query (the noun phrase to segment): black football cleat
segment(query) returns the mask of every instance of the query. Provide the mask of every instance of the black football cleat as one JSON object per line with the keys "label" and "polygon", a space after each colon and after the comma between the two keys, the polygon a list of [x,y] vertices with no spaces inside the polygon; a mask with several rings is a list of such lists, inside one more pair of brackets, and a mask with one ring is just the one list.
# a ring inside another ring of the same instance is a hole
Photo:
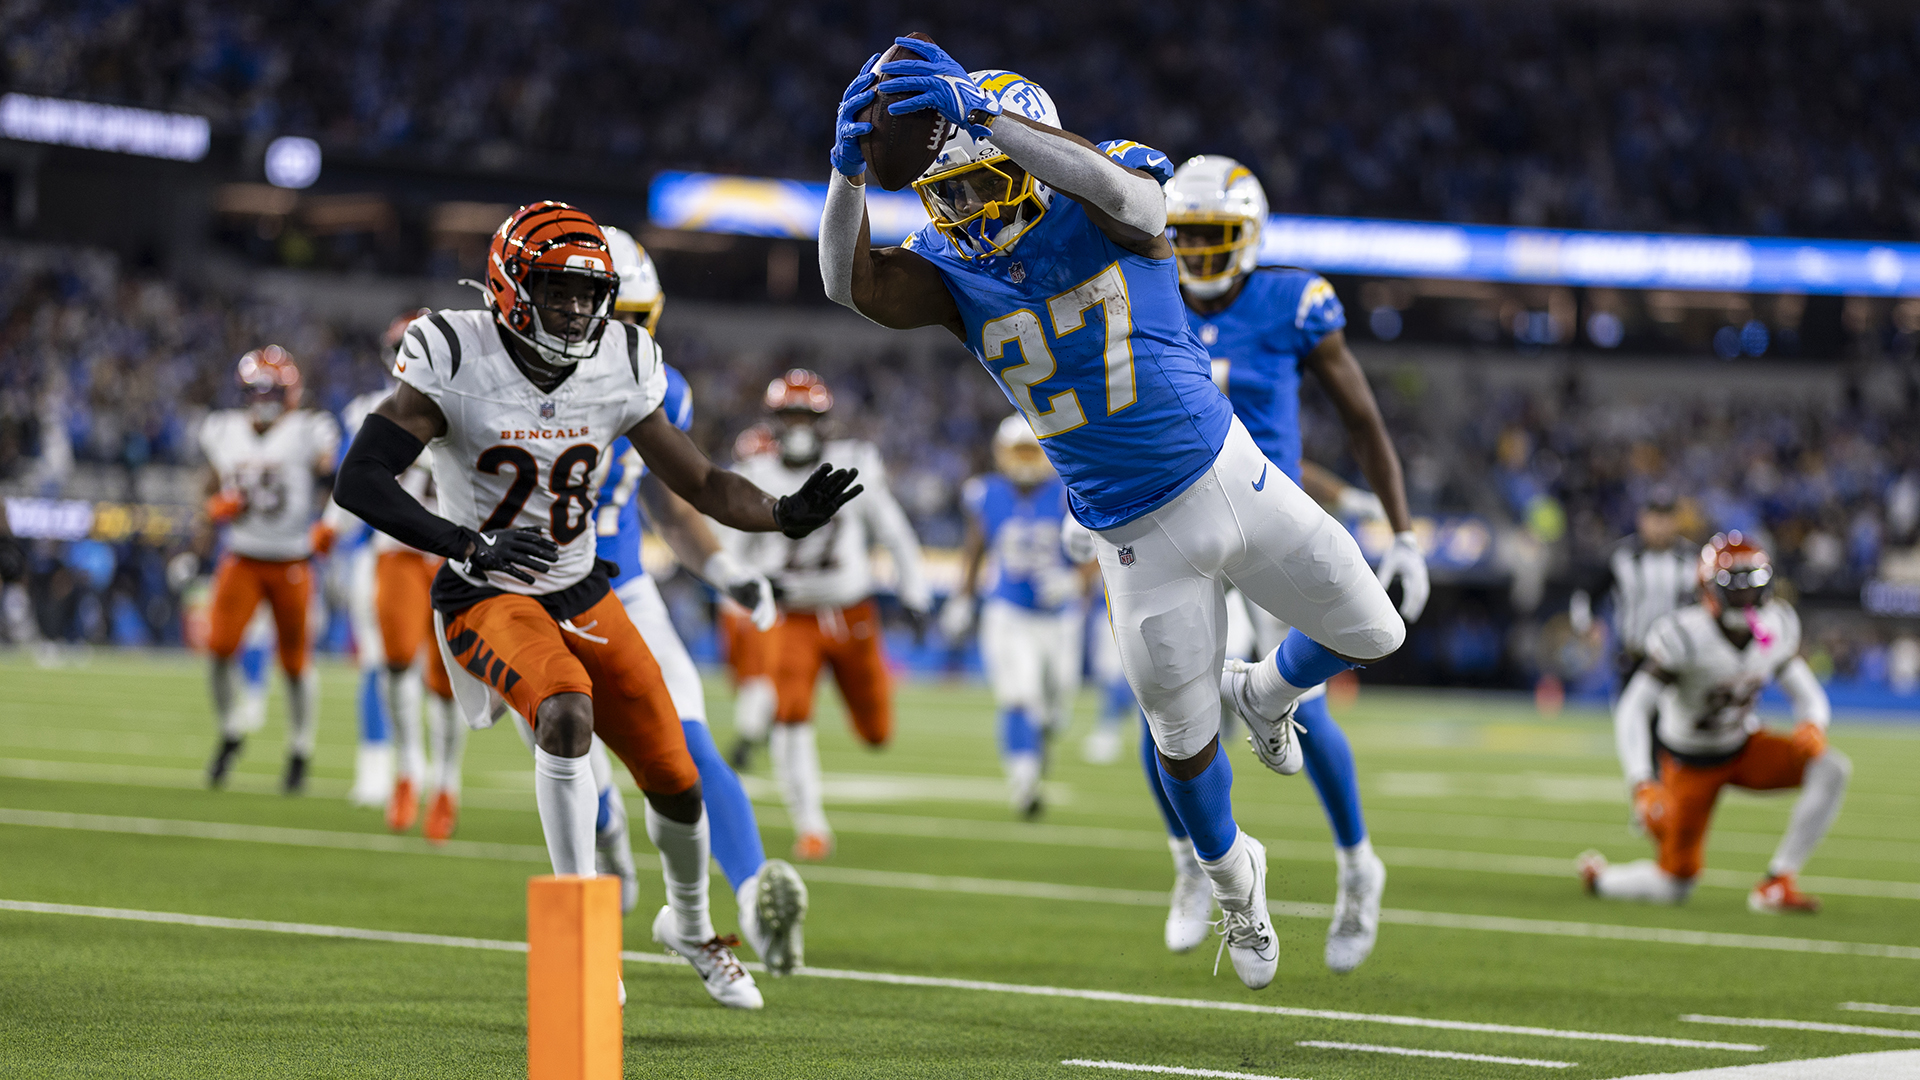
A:
{"label": "black football cleat", "polygon": [[232,765],[243,743],[243,739],[226,737],[221,742],[208,766],[207,776],[209,787],[216,789],[223,788]]}
{"label": "black football cleat", "polygon": [[749,767],[752,759],[753,743],[746,739],[737,739],[728,756],[729,763],[736,772],[744,773]]}
{"label": "black football cleat", "polygon": [[308,759],[300,755],[289,755],[282,783],[282,793],[289,796],[303,794],[306,781]]}

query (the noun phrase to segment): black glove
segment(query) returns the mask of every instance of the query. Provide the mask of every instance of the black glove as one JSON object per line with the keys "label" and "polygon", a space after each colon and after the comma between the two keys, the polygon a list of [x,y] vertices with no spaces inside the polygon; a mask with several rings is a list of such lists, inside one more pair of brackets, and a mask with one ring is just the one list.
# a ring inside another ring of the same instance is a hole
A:
{"label": "black glove", "polygon": [[783,534],[792,539],[803,538],[827,522],[845,504],[863,491],[863,486],[849,486],[859,473],[857,469],[834,470],[830,463],[822,463],[796,493],[778,498],[774,508],[775,524]]}
{"label": "black glove", "polygon": [[909,625],[915,647],[923,646],[926,641],[927,633],[931,620],[928,612],[902,605],[902,610]]}
{"label": "black glove", "polygon": [[454,560],[464,572],[483,581],[488,572],[500,572],[527,584],[533,584],[536,579],[522,567],[544,572],[558,560],[559,548],[535,526],[481,532],[462,527],[461,534],[473,545],[466,558]]}

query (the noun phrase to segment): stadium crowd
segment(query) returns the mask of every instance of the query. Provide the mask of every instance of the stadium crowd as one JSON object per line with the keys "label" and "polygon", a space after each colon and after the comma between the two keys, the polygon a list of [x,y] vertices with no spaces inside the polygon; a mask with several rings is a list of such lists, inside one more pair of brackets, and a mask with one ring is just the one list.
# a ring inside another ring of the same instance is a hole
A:
{"label": "stadium crowd", "polygon": [[[1501,0],[1378,0],[1344,5],[1072,2],[1015,6],[982,21],[972,10],[923,8],[909,20],[968,62],[1018,69],[1047,85],[1075,129],[1097,137],[1133,137],[1174,153],[1227,152],[1256,165],[1278,211],[1581,227],[1903,238],[1919,233],[1920,17],[1907,5],[1850,0],[1810,4],[1532,4]],[[69,5],[30,0],[0,8],[6,89],[202,113],[252,147],[285,133],[317,136],[330,153],[499,170],[567,164],[595,166],[640,178],[655,168],[692,168],[817,179],[825,175],[832,105],[849,76],[874,47],[904,29],[896,6],[866,0],[816,7],[771,2],[590,4],[581,0],[486,0],[457,4],[107,0]]]}

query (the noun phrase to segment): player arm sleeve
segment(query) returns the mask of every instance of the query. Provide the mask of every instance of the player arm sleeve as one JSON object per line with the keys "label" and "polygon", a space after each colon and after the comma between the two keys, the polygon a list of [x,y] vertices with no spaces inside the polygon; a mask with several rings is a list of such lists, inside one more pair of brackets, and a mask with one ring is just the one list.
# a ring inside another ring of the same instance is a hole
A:
{"label": "player arm sleeve", "polygon": [[1004,116],[992,124],[992,143],[1037,179],[1095,205],[1112,218],[1150,235],[1162,234],[1166,227],[1166,200],[1158,181],[1132,172],[1100,152],[1072,140],[1051,129],[1008,120]]}
{"label": "player arm sleeve", "polygon": [[1830,702],[1826,693],[1804,658],[1796,656],[1784,664],[1777,677],[1778,683],[1790,701],[1796,722],[1811,723],[1825,731],[1831,720]]}
{"label": "player arm sleeve", "polygon": [[1629,789],[1652,780],[1652,739],[1651,728],[1662,684],[1652,672],[1644,668],[1631,677],[1614,711],[1616,748]]}
{"label": "player arm sleeve", "polygon": [[469,546],[465,530],[430,511],[402,487],[397,477],[413,464],[424,449],[423,442],[387,418],[374,413],[362,425],[340,467],[334,491],[334,501],[375,528],[416,549],[450,558],[465,558]]}
{"label": "player arm sleeve", "polygon": [[828,299],[858,312],[852,293],[853,264],[866,208],[864,188],[851,182],[847,177],[835,170],[830,180],[819,235],[819,258],[824,288]]}
{"label": "player arm sleeve", "polygon": [[918,611],[927,611],[931,606],[931,597],[925,577],[918,540],[906,515],[892,495],[876,458],[870,467],[874,471],[870,477],[867,468],[862,468],[862,478],[867,480],[866,511],[875,534],[891,553],[898,573],[898,595],[903,606]]}

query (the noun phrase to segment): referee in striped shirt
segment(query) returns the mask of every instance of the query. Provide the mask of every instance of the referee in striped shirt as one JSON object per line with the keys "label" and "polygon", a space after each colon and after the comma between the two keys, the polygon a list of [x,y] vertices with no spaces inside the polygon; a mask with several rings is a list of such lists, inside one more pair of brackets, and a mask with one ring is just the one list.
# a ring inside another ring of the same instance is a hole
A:
{"label": "referee in striped shirt", "polygon": [[1657,619],[1693,601],[1696,588],[1697,549],[1679,533],[1675,494],[1671,488],[1661,485],[1652,488],[1637,514],[1635,534],[1613,545],[1604,572],[1591,589],[1576,590],[1569,608],[1573,631],[1584,636],[1592,626],[1592,599],[1595,594],[1611,593],[1613,623],[1619,646],[1617,664],[1620,690],[1645,659],[1645,640],[1648,631]]}

